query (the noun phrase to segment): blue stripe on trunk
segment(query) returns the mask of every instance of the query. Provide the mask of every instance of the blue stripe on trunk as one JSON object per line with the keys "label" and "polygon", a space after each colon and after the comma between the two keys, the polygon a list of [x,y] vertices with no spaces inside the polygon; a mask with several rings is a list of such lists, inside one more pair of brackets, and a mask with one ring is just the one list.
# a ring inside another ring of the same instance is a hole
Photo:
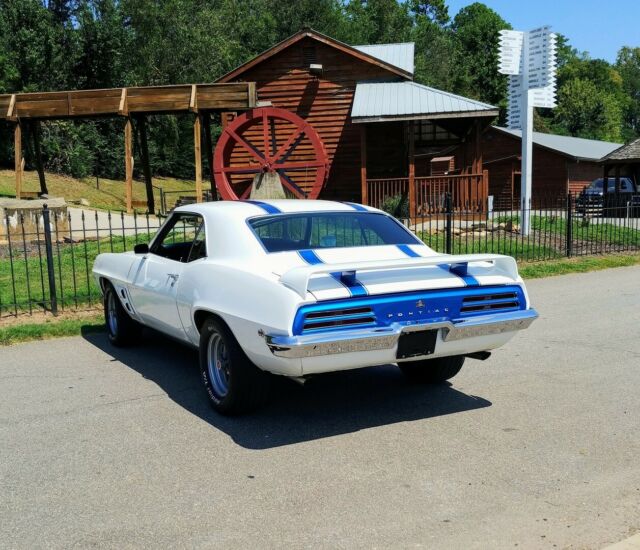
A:
{"label": "blue stripe on trunk", "polygon": [[[365,287],[353,276],[346,276],[341,272],[332,272],[330,274],[336,281],[349,290],[351,296],[356,297],[367,296],[368,293]],[[308,265],[316,265],[324,263],[313,250],[306,249],[297,251],[299,255]]]}

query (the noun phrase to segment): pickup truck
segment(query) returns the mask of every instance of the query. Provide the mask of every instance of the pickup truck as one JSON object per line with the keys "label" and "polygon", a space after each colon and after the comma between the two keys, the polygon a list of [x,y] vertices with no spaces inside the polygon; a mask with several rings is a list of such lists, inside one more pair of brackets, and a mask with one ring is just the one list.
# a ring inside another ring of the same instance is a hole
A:
{"label": "pickup truck", "polygon": [[[604,178],[598,178],[585,188],[576,199],[576,208],[577,212],[583,215],[591,214],[602,215],[604,208]],[[615,178],[610,176],[607,180],[607,194],[611,197],[615,196],[615,203],[610,205],[618,207],[625,206],[630,203],[634,209],[640,206],[640,190],[631,177],[621,177],[619,181],[619,192],[615,195]]]}

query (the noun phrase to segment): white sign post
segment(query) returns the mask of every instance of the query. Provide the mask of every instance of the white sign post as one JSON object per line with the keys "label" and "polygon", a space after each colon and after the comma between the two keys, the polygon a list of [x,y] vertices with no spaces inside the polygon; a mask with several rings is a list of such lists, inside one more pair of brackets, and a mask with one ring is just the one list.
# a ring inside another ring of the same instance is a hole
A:
{"label": "white sign post", "polygon": [[533,111],[534,107],[552,108],[556,107],[556,35],[550,32],[550,27],[542,27],[528,32],[506,30],[500,31],[499,73],[509,75],[508,108],[507,121],[509,129],[520,129],[522,133],[521,178],[521,230],[523,235],[530,235],[530,214],[531,200]]}

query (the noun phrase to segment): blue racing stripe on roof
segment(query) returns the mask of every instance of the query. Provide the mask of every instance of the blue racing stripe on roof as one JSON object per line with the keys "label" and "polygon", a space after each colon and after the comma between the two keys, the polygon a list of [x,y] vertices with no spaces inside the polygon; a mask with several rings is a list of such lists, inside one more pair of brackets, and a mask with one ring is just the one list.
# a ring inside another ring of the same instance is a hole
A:
{"label": "blue racing stripe on roof", "polygon": [[318,257],[314,251],[307,249],[303,250],[299,250],[298,253],[302,259],[306,262],[311,265],[315,265],[323,263],[321,259]]}
{"label": "blue racing stripe on roof", "polygon": [[355,210],[363,212],[368,212],[368,209],[365,207],[359,204],[348,202],[344,202],[344,204],[349,206],[353,208]]}
{"label": "blue racing stripe on roof", "polygon": [[278,214],[283,212],[276,207],[270,204],[261,201],[253,200],[246,200],[242,201],[257,206],[261,208],[266,212],[270,214]]}
{"label": "blue racing stripe on roof", "polygon": [[406,256],[411,257],[422,257],[422,256],[414,251],[406,244],[396,244],[397,248],[405,254]]}

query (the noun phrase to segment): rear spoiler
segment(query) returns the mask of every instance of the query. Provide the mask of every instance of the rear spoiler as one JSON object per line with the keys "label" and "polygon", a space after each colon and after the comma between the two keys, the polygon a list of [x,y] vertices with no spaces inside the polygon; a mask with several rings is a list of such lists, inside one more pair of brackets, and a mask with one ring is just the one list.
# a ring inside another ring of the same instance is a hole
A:
{"label": "rear spoiler", "polygon": [[315,275],[331,273],[341,273],[341,279],[347,280],[355,278],[358,272],[366,272],[396,269],[441,266],[447,268],[452,273],[463,276],[467,273],[468,264],[476,262],[492,262],[494,268],[502,271],[515,281],[518,277],[518,271],[515,259],[509,256],[494,254],[470,254],[466,255],[438,255],[416,258],[403,258],[391,260],[362,261],[358,262],[323,264],[295,267],[285,272],[280,278],[281,283],[305,298],[308,290],[309,280]]}

